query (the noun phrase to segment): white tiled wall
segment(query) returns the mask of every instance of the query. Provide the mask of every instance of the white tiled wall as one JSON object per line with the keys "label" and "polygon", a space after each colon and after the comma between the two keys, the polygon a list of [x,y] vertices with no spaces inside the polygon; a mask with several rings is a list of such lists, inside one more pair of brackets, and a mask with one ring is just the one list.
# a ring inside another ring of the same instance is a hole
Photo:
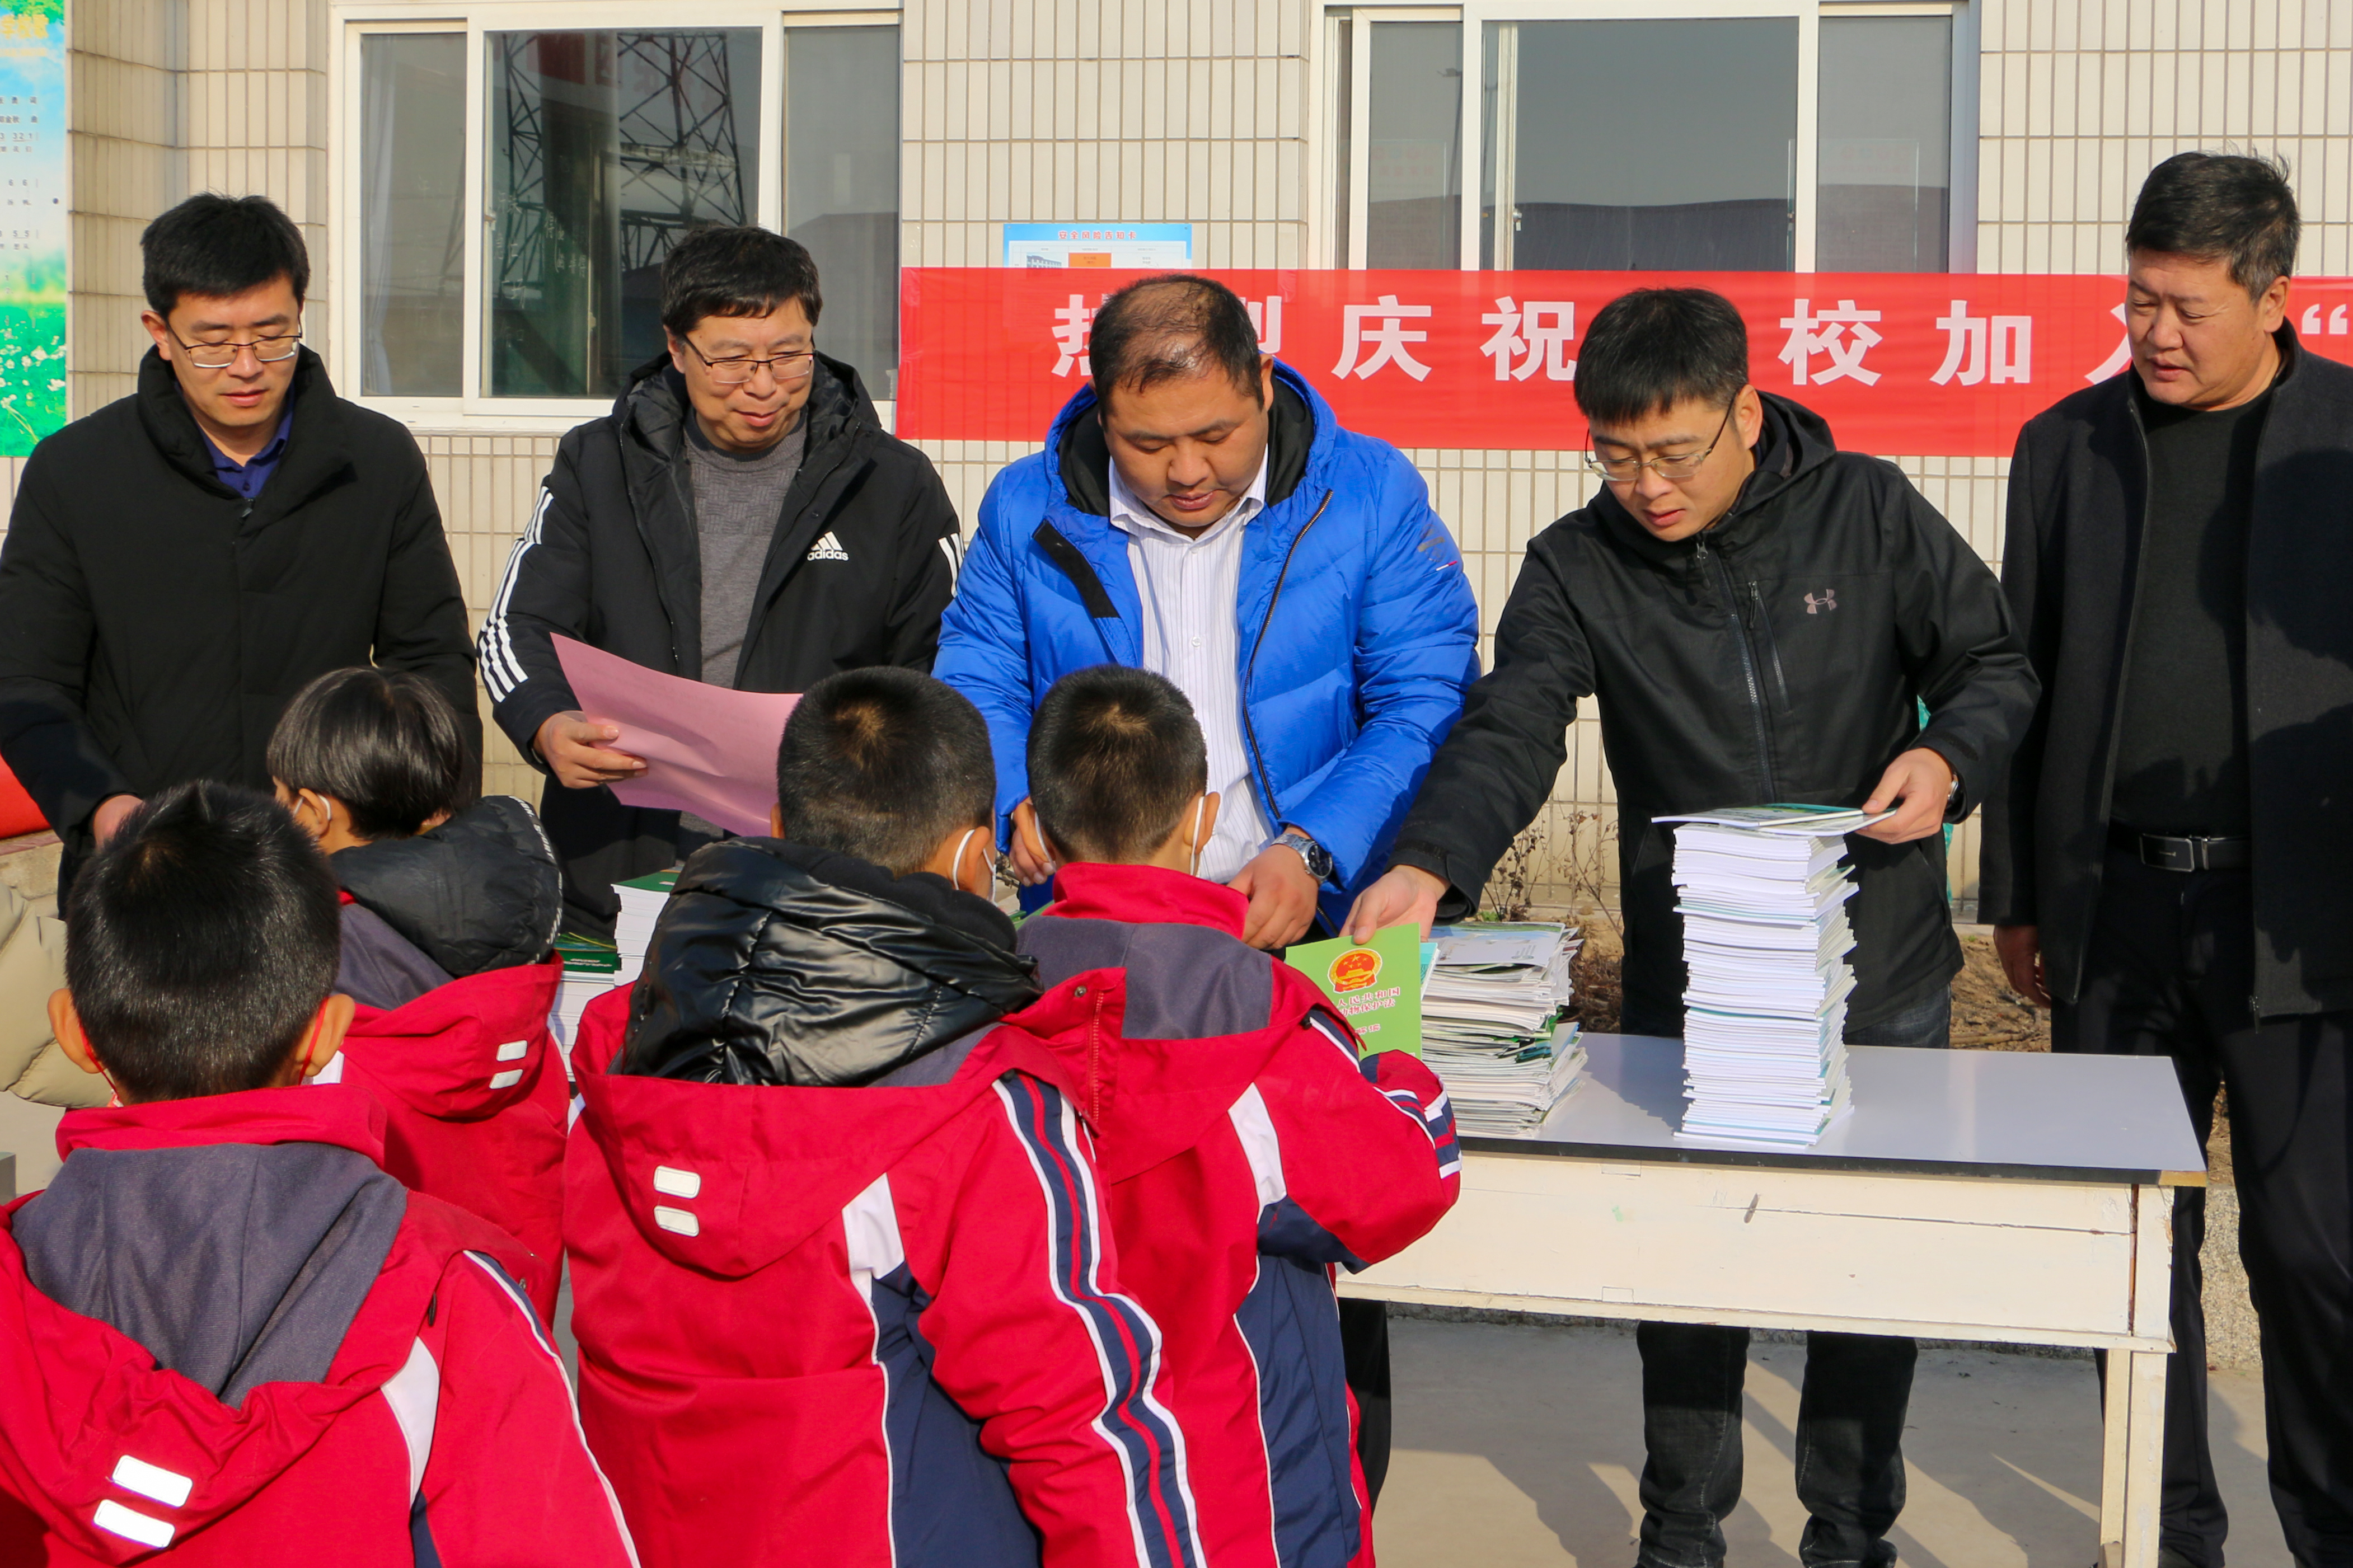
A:
{"label": "white tiled wall", "polygon": [[[1240,268],[1305,264],[1317,127],[1311,118],[1321,33],[1315,0],[907,0],[903,9],[903,257],[908,265],[995,265],[1001,222],[1077,218],[1193,222],[1201,265]],[[2148,166],[2180,148],[2235,145],[2287,157],[2306,211],[2305,271],[2353,273],[2353,0],[1980,0],[1978,257],[1987,271],[2105,271],[2117,267],[2129,203]],[[324,242],[327,11],[324,0],[76,0],[75,408],[82,412],[126,390],[138,351],[136,230],[186,189],[265,190],[287,205],[314,244],[316,301],[332,288]],[[1415,450],[1412,455],[1462,546],[1488,631],[1534,531],[1585,499],[1588,481],[1572,457],[1548,453]],[[551,437],[421,431],[471,607],[480,616],[554,448]],[[1998,560],[2004,460],[1897,459],[1989,561]],[[1581,811],[1609,811],[1611,793],[1591,717],[1576,725],[1552,812],[1556,828]],[[969,525],[989,474],[1029,447],[1009,443],[934,443],[929,447]],[[532,790],[533,776],[494,736],[491,787]],[[1954,885],[1974,883],[1975,826],[1955,839]],[[1557,871],[1540,891],[1562,897]]]}

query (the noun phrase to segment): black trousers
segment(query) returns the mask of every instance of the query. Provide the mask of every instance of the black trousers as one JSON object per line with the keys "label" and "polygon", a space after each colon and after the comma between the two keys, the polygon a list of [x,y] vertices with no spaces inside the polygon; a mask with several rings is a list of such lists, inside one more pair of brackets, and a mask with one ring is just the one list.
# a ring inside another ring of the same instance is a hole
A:
{"label": "black trousers", "polygon": [[[2254,952],[2251,878],[2242,870],[2168,873],[2111,850],[2076,1002],[2053,1009],[2057,1050],[2169,1056],[2202,1142],[2219,1086],[2228,1089],[2242,1257],[2261,1331],[2271,1489],[2289,1549],[2301,1568],[2353,1568],[2353,1097],[2348,1097],[2348,1056],[2353,1013],[2254,1017]],[[2172,1318],[2177,1351],[2168,1362],[2160,1543],[2204,1568],[2219,1568],[2228,1523],[2209,1453],[2200,1249],[2204,1236],[2203,1191],[2176,1189]]]}
{"label": "black trousers", "polygon": [[[1880,1568],[1896,1559],[1886,1538],[1905,1500],[1905,1476],[1900,1446],[1917,1355],[1910,1338],[1810,1332],[1795,1441],[1795,1489],[1810,1517],[1799,1546],[1803,1568]],[[1638,1487],[1644,1515],[1640,1530],[1639,1568],[1717,1568],[1726,1554],[1721,1522],[1739,1503],[1745,1476],[1741,1425],[1748,1330],[1704,1324],[1643,1323],[1636,1334],[1642,1364],[1646,1463]],[[1950,1044],[1950,991],[1946,987],[1915,1001],[1887,1019],[1848,1032],[1849,1045],[1938,1048]],[[1629,1034],[1669,1032],[1669,1016],[1630,1003],[1621,1026]]]}

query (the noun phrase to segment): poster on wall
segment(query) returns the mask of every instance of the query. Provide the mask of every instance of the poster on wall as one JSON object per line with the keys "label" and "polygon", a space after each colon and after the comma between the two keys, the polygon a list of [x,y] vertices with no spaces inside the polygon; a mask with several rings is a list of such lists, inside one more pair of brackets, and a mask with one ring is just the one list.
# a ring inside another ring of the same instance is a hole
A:
{"label": "poster on wall", "polygon": [[1165,269],[1188,267],[1191,261],[1192,226],[1189,223],[1064,222],[1002,224],[1005,267],[1029,268]]}
{"label": "poster on wall", "polygon": [[68,212],[64,0],[0,0],[0,457],[22,457],[67,420]]}

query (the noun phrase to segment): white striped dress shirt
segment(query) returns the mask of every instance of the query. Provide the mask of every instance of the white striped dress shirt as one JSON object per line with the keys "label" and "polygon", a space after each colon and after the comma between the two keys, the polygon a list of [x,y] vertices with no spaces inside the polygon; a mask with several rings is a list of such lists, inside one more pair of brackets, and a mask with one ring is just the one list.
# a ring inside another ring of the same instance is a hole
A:
{"label": "white striped dress shirt", "polygon": [[1266,507],[1268,471],[1264,459],[1249,489],[1224,517],[1196,539],[1187,538],[1135,499],[1113,463],[1109,466],[1111,521],[1127,535],[1127,552],[1143,606],[1142,666],[1176,684],[1192,704],[1206,740],[1210,789],[1221,796],[1218,823],[1198,869],[1203,878],[1224,883],[1239,873],[1272,835],[1251,784],[1252,769],[1242,721],[1239,651],[1239,578],[1245,529]]}

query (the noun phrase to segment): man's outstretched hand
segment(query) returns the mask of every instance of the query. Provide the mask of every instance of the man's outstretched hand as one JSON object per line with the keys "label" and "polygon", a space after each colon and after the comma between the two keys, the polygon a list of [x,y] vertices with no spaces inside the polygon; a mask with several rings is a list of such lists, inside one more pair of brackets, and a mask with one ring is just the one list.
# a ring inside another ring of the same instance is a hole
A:
{"label": "man's outstretched hand", "polygon": [[1945,759],[1932,749],[1921,747],[1904,752],[1890,764],[1862,810],[1872,815],[1895,808],[1894,816],[1860,830],[1861,834],[1893,845],[1924,838],[1943,827],[1955,773]]}
{"label": "man's outstretched hand", "polygon": [[1380,930],[1411,920],[1426,941],[1447,885],[1438,877],[1414,867],[1398,866],[1391,868],[1358,897],[1348,916],[1345,933],[1352,942],[1363,944]]}
{"label": "man's outstretched hand", "polygon": [[620,737],[618,725],[590,720],[578,710],[554,714],[541,725],[534,738],[534,746],[556,780],[566,788],[583,789],[628,781],[644,773],[647,764],[640,759],[604,744]]}
{"label": "man's outstretched hand", "polygon": [[131,795],[123,794],[110,796],[103,800],[93,812],[90,820],[91,831],[97,843],[102,845],[109,841],[119,829],[123,820],[143,804],[142,798]]}

